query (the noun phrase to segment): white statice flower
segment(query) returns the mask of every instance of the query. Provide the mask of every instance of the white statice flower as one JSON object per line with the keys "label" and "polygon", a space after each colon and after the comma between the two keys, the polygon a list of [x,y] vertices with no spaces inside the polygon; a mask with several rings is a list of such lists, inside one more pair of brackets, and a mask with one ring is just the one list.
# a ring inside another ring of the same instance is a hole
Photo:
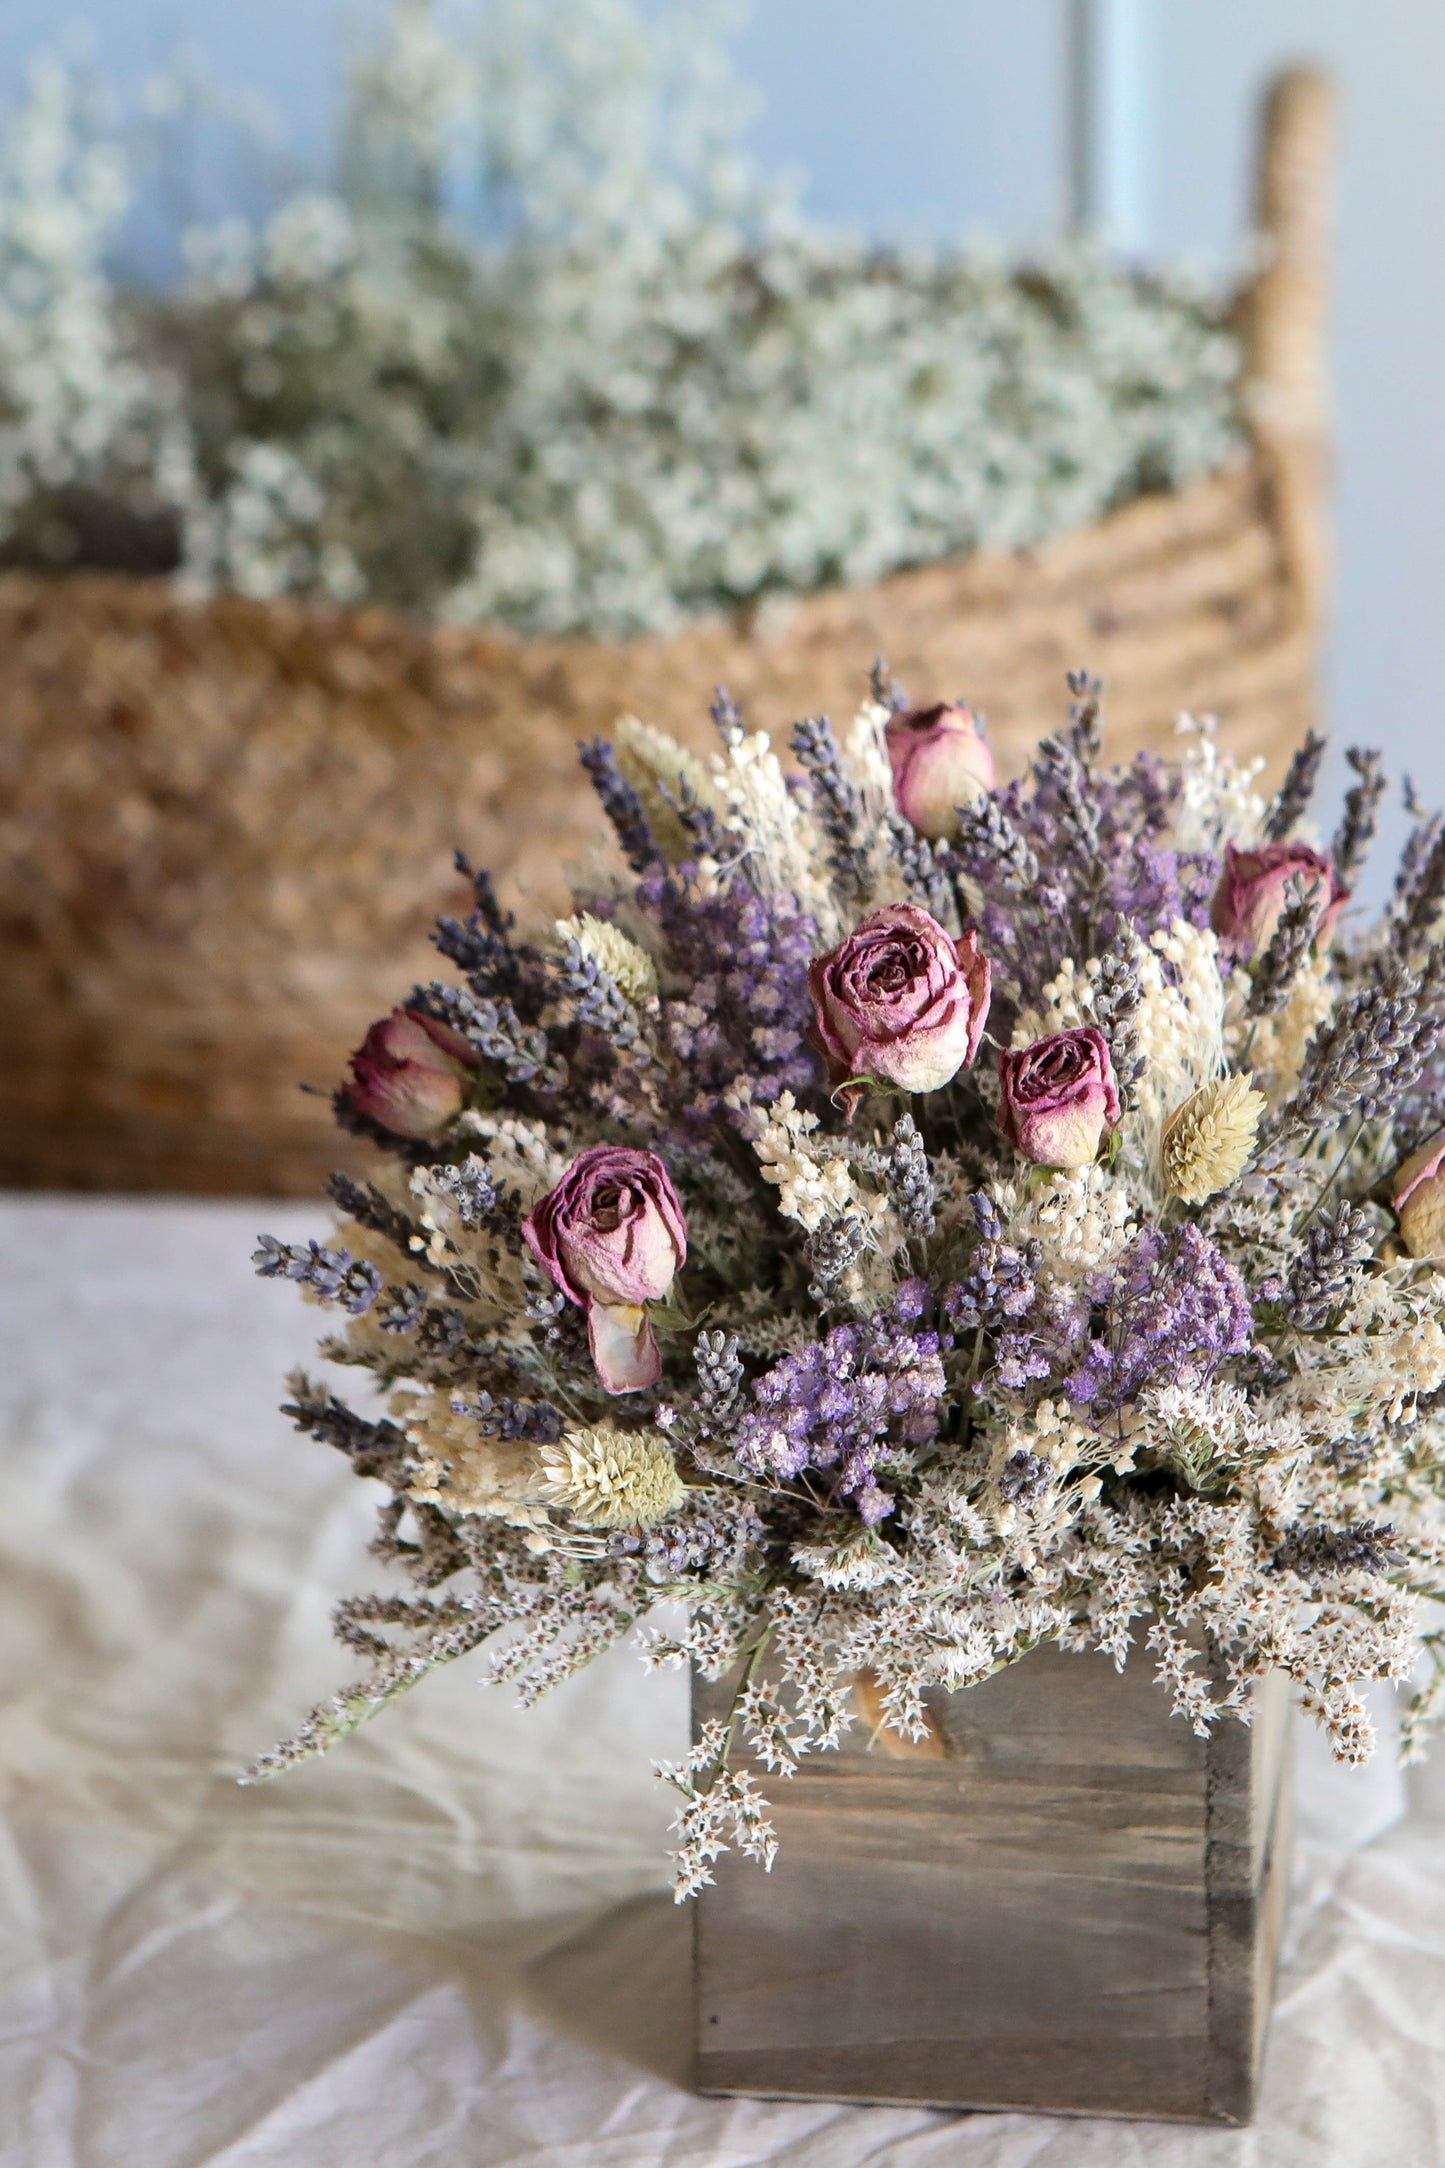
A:
{"label": "white statice flower", "polygon": [[1004,1223],[1007,1239],[1018,1246],[1035,1239],[1041,1246],[1046,1269],[1062,1280],[1073,1280],[1115,1262],[1139,1231],[1134,1206],[1126,1185],[1100,1163],[1073,1170],[1044,1170],[1021,1184],[998,1185],[992,1192]]}
{"label": "white statice flower", "polygon": [[1407,1285],[1400,1285],[1388,1274],[1362,1275],[1355,1283],[1347,1309],[1329,1336],[1311,1338],[1306,1359],[1288,1391],[1289,1403],[1316,1429],[1346,1432],[1359,1423],[1409,1424],[1415,1420],[1419,1396],[1434,1393],[1445,1381],[1445,1275],[1429,1270]]}
{"label": "white statice flower", "polygon": [[1213,1081],[1224,1069],[1226,992],[1219,968],[1217,939],[1212,931],[1178,920],[1154,933],[1137,955],[1141,1000],[1134,1020],[1144,1067],[1136,1083],[1134,1111],[1123,1125],[1121,1165],[1147,1199],[1158,1200],[1166,1191],[1162,1159],[1163,1134],[1170,1120],[1202,1086]]}
{"label": "white statice flower", "polygon": [[[791,1092],[785,1092],[765,1110],[755,1109],[750,1139],[765,1181],[777,1188],[779,1211],[811,1233],[828,1221],[844,1218],[862,1207],[864,1197],[848,1160],[834,1149],[832,1137],[816,1140],[820,1117],[798,1106]],[[878,1199],[870,1194],[866,1206],[870,1216],[875,1216]]]}
{"label": "white statice flower", "polygon": [[451,1514],[493,1518],[528,1532],[530,1548],[547,1549],[552,1543],[548,1479],[535,1444],[486,1435],[474,1416],[456,1411],[451,1390],[405,1387],[393,1395],[392,1414],[408,1441],[416,1462],[406,1495],[418,1502],[434,1504]]}
{"label": "white statice flower", "polygon": [[[904,1250],[907,1236],[885,1193],[862,1184],[850,1160],[836,1149],[837,1139],[819,1134],[819,1117],[797,1106],[790,1091],[764,1110],[750,1108],[749,1137],[765,1181],[777,1189],[779,1211],[815,1237],[828,1228],[850,1223],[857,1232],[858,1254],[835,1281],[835,1300],[857,1311],[876,1309],[889,1299],[893,1286],[892,1260]],[[732,1093],[728,1103],[739,1104]]]}
{"label": "white statice flower", "polygon": [[907,1569],[895,1551],[872,1532],[860,1526],[834,1545],[796,1544],[791,1551],[792,1562],[804,1576],[829,1589],[862,1592],[900,1583],[907,1579]]}
{"label": "white statice flower", "polygon": [[1261,755],[1242,764],[1220,750],[1216,740],[1214,719],[1180,715],[1176,724],[1177,734],[1195,739],[1185,750],[1180,767],[1181,794],[1171,843],[1178,851],[1222,853],[1227,841],[1243,846],[1256,842],[1261,834],[1267,804],[1252,787],[1267,763]]}
{"label": "white statice flower", "polygon": [[1220,1471],[1236,1474],[1245,1466],[1257,1478],[1266,1467],[1290,1468],[1306,1450],[1309,1434],[1296,1410],[1260,1412],[1252,1408],[1243,1390],[1227,1381],[1208,1380],[1185,1383],[1168,1382],[1147,1387],[1136,1409],[1142,1440],[1196,1489]]}
{"label": "white statice flower", "polygon": [[653,957],[612,922],[600,920],[586,911],[556,922],[556,933],[564,945],[575,941],[581,952],[607,973],[627,1000],[640,1007],[656,997],[658,990],[657,968]]}
{"label": "white statice flower", "polygon": [[1012,1030],[1011,1047],[1018,1051],[1045,1036],[1090,1025],[1095,1021],[1090,980],[1097,980],[1099,966],[1096,958],[1081,966],[1072,958],[1066,958],[1052,980],[1043,987],[1040,1008],[1020,1011]]}
{"label": "white statice flower", "polygon": [[840,750],[845,767],[855,787],[887,808],[894,803],[892,767],[884,733],[892,710],[871,698],[862,704],[841,739]]}
{"label": "white statice flower", "polygon": [[[526,1336],[525,1306],[530,1286],[523,1254],[496,1223],[487,1217],[468,1227],[458,1195],[448,1184],[449,1169],[423,1166],[411,1173],[408,1207],[424,1236],[427,1263],[452,1275],[471,1306],[487,1318],[488,1329],[516,1340]],[[468,1111],[458,1120],[458,1132],[481,1141],[483,1151],[464,1160],[459,1171],[464,1175],[480,1162],[497,1187],[516,1192],[524,1213],[559,1180],[566,1161],[547,1138],[541,1125],[520,1117],[498,1117]]]}
{"label": "white statice flower", "polygon": [[1242,1062],[1248,1049],[1247,1063],[1255,1086],[1262,1092],[1271,1110],[1279,1107],[1293,1094],[1301,1075],[1306,1048],[1318,1027],[1328,1018],[1340,993],[1328,953],[1313,952],[1303,960],[1292,982],[1284,1008],[1276,1014],[1247,1019],[1242,1012],[1245,987],[1230,989],[1230,1015],[1227,1033],[1232,1058]]}
{"label": "white statice flower", "polygon": [[822,947],[832,946],[846,931],[833,890],[826,841],[803,800],[789,788],[785,772],[766,732],[739,733],[711,765],[716,789],[728,810],[730,824],[740,831],[765,887],[794,895],[817,922]]}

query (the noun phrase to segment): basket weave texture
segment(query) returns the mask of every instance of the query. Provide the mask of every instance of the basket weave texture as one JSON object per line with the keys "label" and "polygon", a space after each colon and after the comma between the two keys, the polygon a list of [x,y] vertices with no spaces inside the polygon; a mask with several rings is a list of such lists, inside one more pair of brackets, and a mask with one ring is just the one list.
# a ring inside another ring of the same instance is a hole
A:
{"label": "basket weave texture", "polygon": [[364,1029],[429,962],[425,933],[437,908],[455,901],[451,854],[460,845],[524,908],[565,908],[565,867],[596,849],[596,805],[576,766],[574,744],[631,710],[705,748],[707,688],[726,682],[757,725],[779,732],[803,713],[851,714],[878,651],[917,697],[960,697],[986,712],[1003,773],[1015,773],[1060,712],[1065,669],[1084,664],[1106,677],[1115,755],[1162,740],[1181,707],[1219,714],[1233,752],[1279,756],[1313,719],[1323,553],[1321,497],[1325,452],[1321,331],[1330,98],[1319,77],[1296,72],[1276,86],[1266,114],[1259,191],[1266,267],[1240,300],[1256,451],[1248,462],[1175,495],[1141,499],[1095,527],[1034,553],[953,562],[897,575],[870,590],[823,593],[753,619],[700,622],[675,637],[616,645],[427,630],[378,611],[346,613],[228,598],[189,603],[166,584],[81,575],[0,579],[0,1183],[15,1185],[307,1195],[327,1167],[348,1161],[324,1096]]}

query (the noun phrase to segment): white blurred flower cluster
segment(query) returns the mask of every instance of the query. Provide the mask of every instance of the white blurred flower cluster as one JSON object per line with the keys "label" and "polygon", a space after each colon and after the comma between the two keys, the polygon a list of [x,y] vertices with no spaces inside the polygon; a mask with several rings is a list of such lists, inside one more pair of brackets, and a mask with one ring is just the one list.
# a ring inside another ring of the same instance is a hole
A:
{"label": "white blurred flower cluster", "polygon": [[133,512],[169,511],[191,581],[248,592],[381,600],[457,622],[499,620],[527,634],[664,631],[694,613],[881,575],[977,546],[1016,547],[1080,526],[1144,489],[1173,487],[1225,464],[1240,446],[1236,344],[1203,294],[1076,255],[1024,270],[982,254],[887,255],[804,228],[785,193],[753,173],[739,150],[747,110],[725,64],[725,22],[688,4],[645,24],[630,0],[496,0],[465,37],[444,28],[427,0],[398,0],[382,42],[351,71],[334,183],[290,197],[258,232],[233,225],[187,236],[187,276],[165,300],[137,301],[102,268],[128,191],[125,162],[61,69],[45,68],[0,141],[0,546],[18,536],[63,559],[65,492],[84,487]]}

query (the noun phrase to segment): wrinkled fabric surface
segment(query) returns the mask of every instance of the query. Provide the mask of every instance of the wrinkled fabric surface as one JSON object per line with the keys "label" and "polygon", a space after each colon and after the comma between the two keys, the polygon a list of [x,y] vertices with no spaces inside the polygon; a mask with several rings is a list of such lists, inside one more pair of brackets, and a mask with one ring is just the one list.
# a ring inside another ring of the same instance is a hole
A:
{"label": "wrinkled fabric surface", "polygon": [[310,1358],[317,1318],[288,1286],[254,1281],[247,1257],[261,1228],[297,1240],[322,1222],[293,1207],[24,1198],[0,1202],[0,1550],[0,1909],[0,2163],[20,2168],[764,2168],[1424,2168],[1445,2158],[1445,1762],[1401,1776],[1384,1752],[1365,1773],[1342,1772],[1305,1739],[1296,1887],[1261,2111],[1251,2131],[694,2099],[687,2091],[689,1922],[666,1893],[666,1800],[649,1766],[682,1746],[683,1682],[646,1678],[623,1650],[525,1716],[463,1660],[323,1761],[258,1790],[237,1788],[236,1772],[349,1673],[326,1622],[334,1598],[379,1582],[365,1553],[373,1491],[276,1413],[285,1369]]}

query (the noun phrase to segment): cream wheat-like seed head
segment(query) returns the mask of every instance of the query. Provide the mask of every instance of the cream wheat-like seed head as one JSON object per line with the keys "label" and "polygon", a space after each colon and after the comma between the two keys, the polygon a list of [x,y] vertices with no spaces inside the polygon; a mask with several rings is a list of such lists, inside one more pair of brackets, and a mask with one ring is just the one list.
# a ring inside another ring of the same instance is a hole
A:
{"label": "cream wheat-like seed head", "polygon": [[585,1526],[600,1529],[656,1525],[677,1509],[685,1495],[685,1485],[677,1472],[669,1442],[657,1431],[626,1432],[608,1425],[568,1431],[560,1442],[539,1448],[547,1500]]}
{"label": "cream wheat-like seed head", "polygon": [[1211,1081],[1192,1094],[1170,1118],[1162,1136],[1163,1173],[1168,1190],[1190,1204],[1200,1204],[1230,1185],[1242,1171],[1253,1150],[1266,1102],[1247,1076],[1233,1074]]}

